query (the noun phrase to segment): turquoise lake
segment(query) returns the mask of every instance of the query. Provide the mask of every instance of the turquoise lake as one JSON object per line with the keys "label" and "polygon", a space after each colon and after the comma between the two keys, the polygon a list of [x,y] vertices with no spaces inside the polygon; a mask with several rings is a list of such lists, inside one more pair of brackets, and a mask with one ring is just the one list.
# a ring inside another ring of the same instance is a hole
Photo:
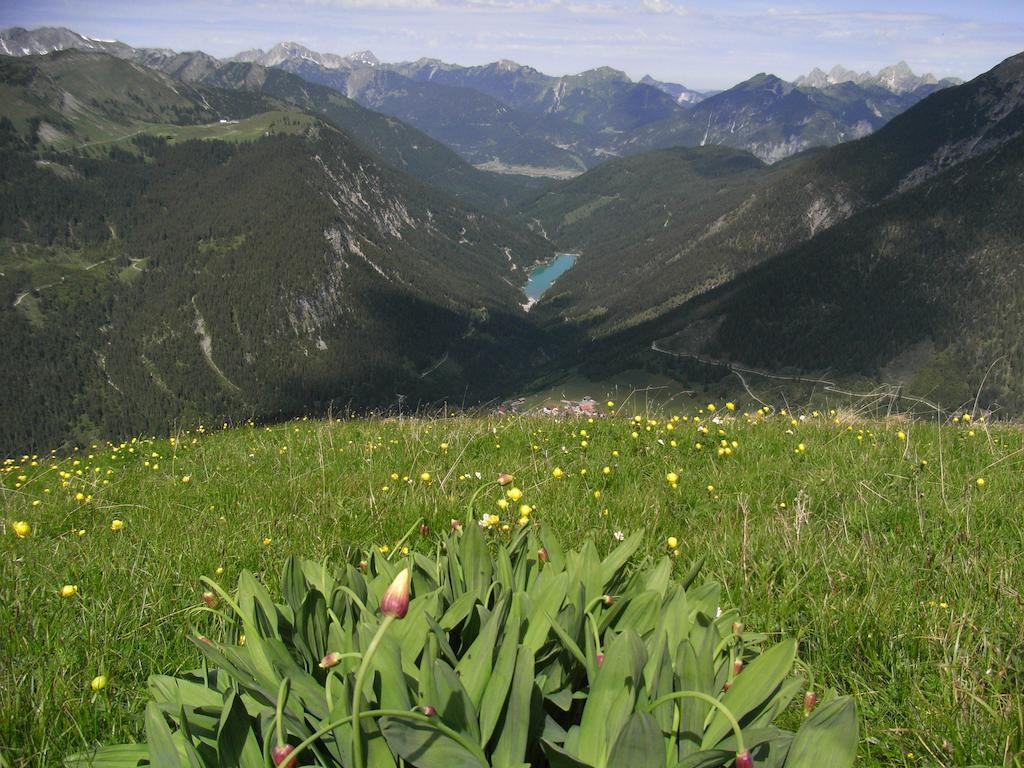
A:
{"label": "turquoise lake", "polygon": [[528,281],[524,289],[527,298],[533,301],[538,300],[551,286],[557,279],[573,266],[577,258],[575,254],[560,253],[551,261],[534,268],[530,271]]}

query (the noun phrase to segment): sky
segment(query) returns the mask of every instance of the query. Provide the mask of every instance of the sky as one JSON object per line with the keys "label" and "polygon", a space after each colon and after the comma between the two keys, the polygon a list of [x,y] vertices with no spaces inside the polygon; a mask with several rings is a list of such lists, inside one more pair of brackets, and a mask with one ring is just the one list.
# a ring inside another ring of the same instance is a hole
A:
{"label": "sky", "polygon": [[135,46],[198,50],[222,57],[250,48],[268,48],[281,41],[296,41],[318,51],[342,54],[371,49],[382,61],[397,62],[429,57],[466,65],[509,59],[557,76],[600,66],[612,66],[637,79],[647,74],[698,89],[723,89],[763,71],[791,80],[817,66],[827,70],[837,63],[858,71],[872,70],[905,59],[916,72],[969,79],[1024,48],[1024,0],[829,0],[814,2],[737,0],[392,0],[135,0],[0,0],[0,27],[64,26],[91,37],[122,40]]}

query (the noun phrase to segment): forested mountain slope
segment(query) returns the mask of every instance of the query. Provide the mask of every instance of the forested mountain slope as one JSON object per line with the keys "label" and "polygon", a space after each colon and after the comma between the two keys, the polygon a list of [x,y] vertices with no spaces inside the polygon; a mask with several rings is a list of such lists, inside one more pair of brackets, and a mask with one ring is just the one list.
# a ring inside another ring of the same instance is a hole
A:
{"label": "forested mountain slope", "polygon": [[824,372],[826,376],[862,376],[902,380],[911,392],[951,406],[979,397],[986,403],[1018,413],[1024,406],[1019,384],[1024,371],[1024,233],[1019,213],[1024,203],[1024,55],[1018,55],[965,85],[937,93],[868,139],[832,149],[798,167],[792,177],[764,187],[762,198],[779,200],[777,187],[793,190],[795,182],[815,178],[847,203],[844,214],[810,237],[799,238],[732,280],[632,328],[605,337],[600,346],[607,350],[648,348],[653,340],[663,349],[773,370]]}
{"label": "forested mountain slope", "polygon": [[[88,138],[85,122],[136,131],[105,149],[78,143],[71,153],[37,140],[42,123],[10,114],[0,127],[0,334],[5,340],[5,364],[0,375],[3,450],[51,447],[70,437],[169,429],[177,420],[278,415],[328,407],[393,405],[400,394],[412,400],[485,396],[538,347],[520,305],[524,266],[550,254],[543,239],[463,204],[387,166],[331,125],[297,112],[276,118],[290,130],[233,141],[167,141],[151,134],[197,128],[192,124],[149,123],[111,96],[64,114],[57,105],[52,120],[65,116],[64,135],[78,141]],[[36,71],[23,86],[9,76],[3,86],[20,97],[4,103],[53,110],[36,83],[52,74]],[[78,56],[80,76],[92,60],[135,66],[97,54],[66,53],[56,57]],[[173,102],[155,117],[193,119],[194,113]]]}
{"label": "forested mountain slope", "polygon": [[[581,259],[534,311],[552,321],[563,317],[581,323],[590,335],[599,336],[658,316],[819,234],[859,212],[912,189],[939,172],[997,148],[1024,130],[1024,57],[1011,58],[969,83],[937,92],[866,139],[800,155],[766,169],[749,168],[741,177],[723,173],[706,182],[693,175],[690,165],[703,156],[707,167],[717,168],[729,155],[700,155],[710,148],[677,153],[683,164],[660,163],[661,154],[627,159],[604,176],[598,168],[541,196],[526,211],[527,220],[536,219],[561,247],[581,246]],[[616,222],[623,233],[636,232],[641,236],[588,240],[563,222],[566,216],[579,218],[596,204],[593,221]],[[690,204],[690,190],[696,190],[703,205]],[[630,200],[642,194],[649,204],[632,206]],[[587,193],[576,209],[572,202],[582,189]],[[619,194],[622,184],[633,185],[630,194]]]}

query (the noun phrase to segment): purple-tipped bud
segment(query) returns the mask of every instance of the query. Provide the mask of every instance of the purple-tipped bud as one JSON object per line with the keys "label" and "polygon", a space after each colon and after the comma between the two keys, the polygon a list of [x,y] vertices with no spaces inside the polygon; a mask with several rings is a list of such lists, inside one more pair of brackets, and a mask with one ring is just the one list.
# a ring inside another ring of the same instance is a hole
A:
{"label": "purple-tipped bud", "polygon": [[603,602],[605,606],[612,606],[615,600],[612,595],[603,595]]}
{"label": "purple-tipped bud", "polygon": [[419,531],[421,536],[426,537],[429,533],[429,526],[426,524],[420,524]]}
{"label": "purple-tipped bud", "polygon": [[287,744],[283,744],[273,748],[271,752],[271,756],[275,766],[283,766],[283,768],[293,768],[296,764],[295,759],[288,760],[289,755],[294,751],[294,746]]}
{"label": "purple-tipped bud", "polygon": [[335,651],[325,655],[319,665],[320,668],[327,669],[334,667],[342,660],[342,653]]}
{"label": "purple-tipped bud", "polygon": [[410,573],[407,567],[397,575],[381,599],[380,604],[381,613],[385,615],[400,619],[404,618],[408,610],[410,594]]}
{"label": "purple-tipped bud", "polygon": [[548,552],[545,547],[540,547],[537,551],[537,555],[540,562],[546,564],[549,560]]}
{"label": "purple-tipped bud", "polygon": [[738,676],[742,671],[744,667],[744,663],[742,659],[735,659],[733,666],[733,672],[734,676]]}
{"label": "purple-tipped bud", "polygon": [[437,712],[435,708],[429,705],[424,705],[418,708],[421,713],[429,717],[433,717],[437,715]]}
{"label": "purple-tipped bud", "polygon": [[450,526],[453,531],[462,531],[462,526],[461,522],[457,519],[451,519]]}
{"label": "purple-tipped bud", "polygon": [[754,764],[753,759],[749,750],[746,750],[741,753],[737,753],[735,763],[735,768],[754,768]]}
{"label": "purple-tipped bud", "polygon": [[211,591],[203,591],[202,598],[204,602],[209,608],[214,609],[217,607],[217,598],[215,594]]}
{"label": "purple-tipped bud", "polygon": [[743,631],[744,625],[740,622],[735,622],[732,626],[732,631],[733,635],[741,635]]}
{"label": "purple-tipped bud", "polygon": [[813,690],[809,690],[805,693],[804,702],[804,708],[805,716],[809,716],[814,709],[817,703],[817,695]]}
{"label": "purple-tipped bud", "polygon": [[510,484],[514,480],[514,476],[510,474],[506,473],[501,473],[498,477],[498,481],[499,485],[504,486]]}
{"label": "purple-tipped bud", "polygon": [[596,664],[599,669],[603,665],[604,657],[604,653],[596,653]]}

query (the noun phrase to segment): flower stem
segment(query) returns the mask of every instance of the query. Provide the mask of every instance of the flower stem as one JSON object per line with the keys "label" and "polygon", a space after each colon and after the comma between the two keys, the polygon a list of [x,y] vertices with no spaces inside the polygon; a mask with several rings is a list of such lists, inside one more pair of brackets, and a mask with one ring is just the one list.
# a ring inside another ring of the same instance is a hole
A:
{"label": "flower stem", "polygon": [[393,549],[389,553],[385,559],[390,560],[394,553],[399,551],[415,530],[417,530],[423,521],[423,517],[419,517],[409,529],[395,545]]}
{"label": "flower stem", "polygon": [[276,706],[276,727],[277,745],[285,744],[283,730],[283,712],[290,690],[290,678],[284,677],[281,682],[279,688]]}
{"label": "flower stem", "polygon": [[356,676],[352,707],[353,731],[353,760],[354,768],[365,768],[362,739],[360,712],[362,701],[362,693],[365,677],[374,654],[385,633],[396,618],[388,614],[384,619],[363,655],[361,663]]}
{"label": "flower stem", "polygon": [[649,714],[659,706],[670,701],[681,698],[693,698],[701,700],[712,705],[720,711],[728,720],[736,738],[737,746],[737,753],[745,752],[745,746],[741,729],[738,722],[730,710],[719,700],[702,692],[688,690],[672,692],[656,699],[648,705],[647,710]]}

